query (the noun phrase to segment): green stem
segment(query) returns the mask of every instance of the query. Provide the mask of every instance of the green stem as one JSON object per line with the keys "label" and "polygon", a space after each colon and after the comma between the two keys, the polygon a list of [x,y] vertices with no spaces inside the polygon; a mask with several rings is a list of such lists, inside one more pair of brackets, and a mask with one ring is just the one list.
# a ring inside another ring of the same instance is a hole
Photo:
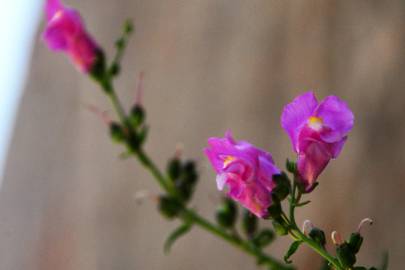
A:
{"label": "green stem", "polygon": [[167,178],[165,178],[158,168],[142,149],[140,149],[135,152],[136,156],[143,166],[149,170],[150,172],[158,182],[161,187],[169,194],[175,196],[177,192],[176,191],[173,185],[169,184],[172,182],[167,181]]}
{"label": "green stem", "polygon": [[[293,270],[293,267],[286,266],[281,262],[274,258],[267,255],[260,250],[254,247],[246,241],[240,239],[236,236],[228,233],[221,228],[213,224],[198,214],[193,209],[184,208],[180,217],[185,221],[192,222],[209,232],[215,235],[250,255],[256,257],[258,261],[276,270]],[[133,152],[140,162],[154,177],[162,188],[164,190],[170,195],[175,196],[177,192],[175,188],[168,179],[164,176],[156,165],[142,149],[139,149]],[[120,120],[122,125],[126,125],[126,114],[109,80],[106,83],[101,85],[105,91],[111,102]]]}
{"label": "green stem", "polygon": [[125,111],[122,106],[114,90],[107,92],[108,97],[109,97],[116,112],[122,123],[123,124],[125,124],[126,120],[126,115]]}
{"label": "green stem", "polygon": [[[317,253],[331,264],[337,270],[345,270],[340,265],[336,258],[331,255],[320,245],[315,241],[308,237],[303,233],[301,231],[298,227],[295,220],[295,209],[297,204],[299,204],[302,194],[298,188],[298,195],[296,196],[297,189],[297,185],[294,180],[292,191],[290,195],[291,196],[290,201],[289,216],[291,217],[287,221],[290,227],[289,232],[290,236],[295,240],[299,240],[305,243]],[[287,216],[283,213],[285,217]]]}
{"label": "green stem", "polygon": [[224,240],[235,247],[255,257],[264,264],[273,269],[282,270],[291,270],[295,268],[290,267],[286,266],[281,262],[276,259],[265,254],[260,250],[256,249],[247,242],[240,239],[226,232],[222,229],[215,225],[211,223],[207,220],[199,215],[194,211],[190,209],[184,209],[182,217],[185,221],[190,221],[198,225],[202,228]]}

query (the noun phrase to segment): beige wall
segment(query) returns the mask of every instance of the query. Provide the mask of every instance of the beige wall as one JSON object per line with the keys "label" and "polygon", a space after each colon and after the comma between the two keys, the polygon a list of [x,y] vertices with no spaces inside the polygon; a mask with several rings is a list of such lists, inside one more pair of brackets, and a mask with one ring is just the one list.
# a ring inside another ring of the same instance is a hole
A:
{"label": "beige wall", "polygon": [[[128,106],[133,98],[136,73],[145,70],[145,102],[152,128],[147,147],[162,167],[167,157],[173,154],[176,143],[183,142],[187,156],[200,161],[201,180],[193,204],[203,214],[211,216],[219,195],[215,187],[213,174],[201,152],[209,136],[221,134],[230,127],[238,138],[243,138],[271,151],[281,167],[286,156],[293,157],[287,137],[278,123],[282,106],[300,92],[313,88],[320,97],[335,93],[348,101],[356,116],[356,125],[340,158],[331,163],[320,179],[321,185],[310,197],[313,203],[299,212],[298,220],[310,219],[329,233],[335,229],[348,235],[363,217],[373,217],[377,223],[364,231],[366,238],[359,260],[364,263],[377,264],[383,251],[389,248],[393,269],[401,269],[405,246],[404,214],[405,168],[404,164],[405,64],[404,44],[405,1],[360,1],[190,0],[150,1],[65,0],[81,10],[89,27],[99,41],[111,54],[113,39],[119,34],[122,21],[127,17],[134,18],[137,30],[124,63],[124,73],[117,85]],[[110,143],[105,126],[96,116],[86,110],[86,104],[96,104],[102,108],[109,108],[103,96],[93,83],[73,69],[64,57],[49,52],[38,37],[28,84],[20,110],[0,199],[0,270],[31,270],[202,269],[257,269],[252,260],[233,248],[197,229],[176,244],[170,257],[163,254],[162,245],[166,235],[178,223],[165,221],[155,210],[154,202],[146,201],[138,206],[133,195],[144,188],[156,194],[160,189],[134,160],[118,160],[121,148]],[[294,258],[300,269],[318,269],[319,258],[306,248],[302,248]],[[268,250],[281,257],[289,240],[281,239]]]}

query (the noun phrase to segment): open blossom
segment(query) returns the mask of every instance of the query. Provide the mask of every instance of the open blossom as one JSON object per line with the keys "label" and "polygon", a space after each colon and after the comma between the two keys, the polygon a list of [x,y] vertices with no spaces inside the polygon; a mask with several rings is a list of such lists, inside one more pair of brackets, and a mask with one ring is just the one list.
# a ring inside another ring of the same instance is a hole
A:
{"label": "open blossom", "polygon": [[317,178],[331,159],[337,158],[341,151],[347,139],[347,135],[352,128],[354,123],[354,117],[352,112],[344,101],[335,96],[328,96],[323,101],[318,102],[313,92],[307,92],[297,97],[290,103],[285,106],[281,118],[281,125],[289,135],[292,142],[293,149],[298,155],[297,167],[299,177],[307,191],[311,191]]}
{"label": "open blossom", "polygon": [[224,138],[210,138],[208,141],[209,146],[204,151],[217,174],[216,178],[218,189],[221,190],[226,186],[228,190],[228,196],[239,202],[246,208],[259,217],[264,217],[268,216],[268,208],[271,204],[271,193],[274,187],[273,175],[280,174],[280,170],[276,167],[270,154],[260,149],[245,141],[235,141],[232,137],[231,133],[227,132]]}
{"label": "open blossom", "polygon": [[47,23],[46,28],[43,34],[44,39],[50,49],[56,51],[62,51],[68,54],[79,70],[85,73],[90,72],[96,61],[100,50],[98,46],[92,38],[87,32],[79,13],[75,10],[64,6],[59,0],[47,0],[45,6],[46,19]]}

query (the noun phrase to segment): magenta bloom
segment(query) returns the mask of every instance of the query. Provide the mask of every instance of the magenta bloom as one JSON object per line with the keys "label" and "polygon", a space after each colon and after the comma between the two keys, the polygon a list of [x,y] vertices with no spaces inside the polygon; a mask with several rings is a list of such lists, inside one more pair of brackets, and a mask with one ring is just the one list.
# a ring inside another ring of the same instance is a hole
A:
{"label": "magenta bloom", "polygon": [[311,191],[317,178],[326,166],[330,160],[336,158],[342,150],[343,146],[347,139],[347,135],[352,128],[354,123],[354,117],[352,112],[344,101],[335,96],[329,96],[319,103],[318,102],[313,92],[307,92],[297,97],[290,103],[285,106],[281,118],[281,124],[291,138],[293,149],[298,155],[298,160],[297,164],[299,177],[307,191]]}
{"label": "magenta bloom", "polygon": [[98,46],[87,32],[79,13],[76,10],[63,6],[60,0],[47,0],[45,8],[47,23],[46,28],[43,34],[44,39],[50,49],[56,51],[62,51],[68,54],[79,70],[85,73],[90,72],[96,61],[100,50]]}
{"label": "magenta bloom", "polygon": [[270,154],[260,149],[245,141],[235,141],[232,137],[231,133],[227,132],[224,138],[210,138],[208,141],[209,147],[203,150],[210,161],[217,174],[217,186],[220,191],[227,185],[228,191],[228,196],[235,200],[240,202],[243,206],[259,217],[266,217],[268,214],[267,208],[271,205],[271,193],[274,187],[273,175],[280,174],[280,170],[276,167]]}

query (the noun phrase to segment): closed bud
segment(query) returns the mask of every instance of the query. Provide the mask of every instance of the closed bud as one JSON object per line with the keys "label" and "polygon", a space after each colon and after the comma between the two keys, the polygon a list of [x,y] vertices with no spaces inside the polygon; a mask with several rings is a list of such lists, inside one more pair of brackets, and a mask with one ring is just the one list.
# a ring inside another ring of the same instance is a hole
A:
{"label": "closed bud", "polygon": [[121,69],[119,64],[115,62],[111,65],[111,66],[109,70],[109,72],[112,76],[116,76],[119,75],[120,71],[120,69]]}
{"label": "closed bud", "polygon": [[337,246],[336,249],[336,253],[340,263],[346,270],[346,268],[350,268],[354,265],[356,261],[356,257],[354,253],[348,243],[344,242],[343,244]]}
{"label": "closed bud", "polygon": [[[99,82],[101,82],[105,79],[104,77],[106,70],[105,56],[103,51],[100,49],[98,49],[96,53],[96,59],[90,71],[90,76],[95,80]],[[104,91],[107,91],[107,89],[104,89]]]}
{"label": "closed bud", "polygon": [[110,134],[112,139],[117,142],[121,142],[125,140],[126,138],[125,130],[124,129],[120,124],[114,122],[110,124]]}
{"label": "closed bud", "polygon": [[363,237],[359,234],[361,233],[352,233],[348,242],[348,243],[354,254],[357,254],[359,251],[361,247],[363,241]]}
{"label": "closed bud", "polygon": [[125,45],[125,40],[122,36],[121,38],[117,39],[115,43],[116,48],[119,50],[123,49]]}
{"label": "closed bud", "polygon": [[277,197],[275,197],[273,196],[272,204],[270,206],[267,210],[268,214],[269,217],[275,219],[279,218],[281,215],[282,210],[280,202]]}
{"label": "closed bud", "polygon": [[296,162],[292,161],[291,162],[288,158],[286,161],[286,167],[287,171],[289,171],[291,173],[295,174],[297,170],[297,166]]}
{"label": "closed bud", "polygon": [[275,236],[274,232],[272,230],[266,229],[261,231],[254,237],[253,242],[256,246],[260,247],[264,247],[271,243],[274,240]]}
{"label": "closed bud", "polygon": [[133,24],[131,20],[127,20],[124,25],[124,31],[127,35],[128,34],[132,33],[134,28]]}
{"label": "closed bud", "polygon": [[273,177],[273,181],[274,179],[276,185],[272,192],[273,195],[277,196],[277,198],[281,201],[283,200],[289,195],[291,186],[290,182],[287,175],[283,172],[281,174],[275,175]]}
{"label": "closed bud", "polygon": [[167,173],[171,180],[175,180],[179,178],[182,171],[182,168],[180,160],[176,157],[174,158],[173,158],[168,162],[167,169]]}
{"label": "closed bud", "polygon": [[249,210],[244,210],[244,212],[242,222],[242,228],[245,234],[249,237],[253,237],[257,230],[258,224],[258,220],[256,216],[248,211]]}
{"label": "closed bud", "polygon": [[195,162],[191,161],[187,161],[184,165],[183,170],[184,177],[184,181],[190,183],[190,184],[194,184],[197,180],[198,178],[198,174],[197,174]]}
{"label": "closed bud", "polygon": [[139,127],[143,122],[145,118],[145,112],[142,106],[141,106],[137,104],[132,108],[129,118],[129,121],[131,125],[135,128]]}
{"label": "closed bud", "polygon": [[288,233],[288,229],[286,225],[282,220],[274,220],[273,219],[272,224],[277,235],[282,236],[287,235]]}
{"label": "closed bud", "polygon": [[236,221],[237,215],[237,209],[236,205],[232,200],[225,198],[223,202],[218,208],[216,212],[216,219],[218,223],[222,226],[226,228],[232,228],[234,225]]}
{"label": "closed bud", "polygon": [[311,229],[309,233],[309,237],[323,247],[324,247],[326,243],[326,239],[325,234],[321,229],[315,227]]}
{"label": "closed bud", "polygon": [[159,211],[166,217],[170,219],[173,218],[178,215],[182,208],[182,204],[176,199],[168,196],[161,196],[159,199],[159,203],[158,208],[159,206]]}

